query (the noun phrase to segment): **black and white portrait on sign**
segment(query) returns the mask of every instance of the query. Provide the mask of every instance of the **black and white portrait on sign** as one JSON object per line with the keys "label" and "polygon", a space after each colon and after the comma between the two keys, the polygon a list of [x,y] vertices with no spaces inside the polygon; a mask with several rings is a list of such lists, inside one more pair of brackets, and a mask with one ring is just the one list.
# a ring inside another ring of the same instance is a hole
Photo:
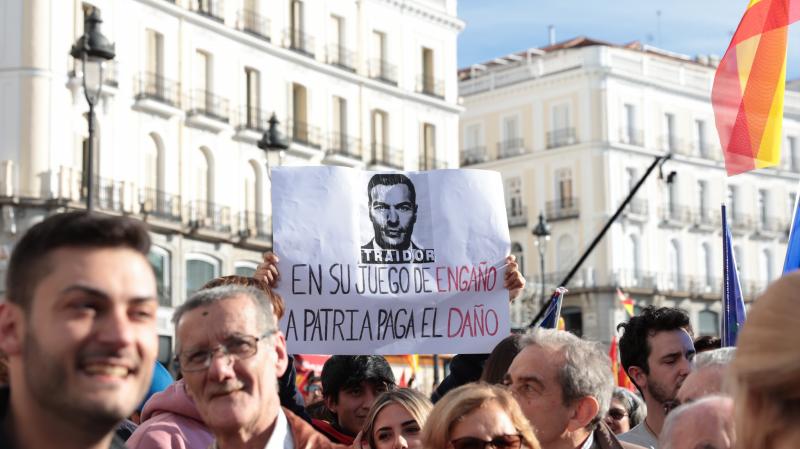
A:
{"label": "black and white portrait on sign", "polygon": [[377,264],[410,263],[434,263],[434,249],[424,249],[414,241],[414,229],[419,211],[416,188],[410,178],[405,175],[396,173],[372,175],[367,186],[367,194],[369,218],[373,229],[372,238],[361,247],[361,262]]}

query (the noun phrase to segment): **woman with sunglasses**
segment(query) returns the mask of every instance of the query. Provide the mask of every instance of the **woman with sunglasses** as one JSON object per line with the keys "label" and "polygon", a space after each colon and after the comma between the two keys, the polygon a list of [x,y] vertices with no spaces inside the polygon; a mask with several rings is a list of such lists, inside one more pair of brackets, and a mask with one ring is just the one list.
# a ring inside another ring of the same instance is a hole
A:
{"label": "woman with sunglasses", "polygon": [[433,406],[428,398],[415,390],[407,389],[398,389],[382,393],[376,400],[369,412],[364,429],[361,433],[363,439],[362,448],[377,449],[421,449],[421,431]]}
{"label": "woman with sunglasses", "polygon": [[535,437],[528,421],[509,392],[499,386],[478,383],[465,385],[451,391],[438,401],[423,429],[422,444],[425,449],[541,449]]}
{"label": "woman with sunglasses", "polygon": [[645,403],[635,394],[628,390],[619,387],[615,387],[609,409],[606,417],[605,422],[616,436],[628,431],[640,423],[646,418],[647,412]]}

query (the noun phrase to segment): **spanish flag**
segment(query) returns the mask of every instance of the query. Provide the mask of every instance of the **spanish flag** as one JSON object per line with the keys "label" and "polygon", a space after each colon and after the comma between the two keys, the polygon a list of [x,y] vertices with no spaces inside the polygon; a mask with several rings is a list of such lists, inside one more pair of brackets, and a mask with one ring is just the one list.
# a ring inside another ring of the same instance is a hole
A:
{"label": "spanish flag", "polygon": [[627,313],[629,317],[634,317],[634,303],[632,299],[628,296],[623,293],[620,288],[617,288],[617,296],[624,309]]}
{"label": "spanish flag", "polygon": [[609,356],[611,361],[613,376],[615,385],[635,392],[636,388],[625,372],[620,362],[619,358],[617,336],[613,336],[609,351]]}
{"label": "spanish flag", "polygon": [[800,17],[800,3],[796,0],[750,0],[742,19],[717,69],[712,90],[712,102],[728,175],[734,175],[755,169],[777,165],[780,161],[781,133],[786,72],[788,25]]}

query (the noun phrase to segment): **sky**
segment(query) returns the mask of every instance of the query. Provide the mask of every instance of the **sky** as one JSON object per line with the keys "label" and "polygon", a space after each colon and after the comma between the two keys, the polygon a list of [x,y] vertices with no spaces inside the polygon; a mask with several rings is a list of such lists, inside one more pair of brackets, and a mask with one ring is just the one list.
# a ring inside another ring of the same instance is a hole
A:
{"label": "sky", "polygon": [[[555,26],[557,43],[581,35],[618,44],[640,41],[663,49],[691,56],[710,54],[723,55],[747,5],[748,0],[458,0],[458,16],[467,23],[458,40],[458,62],[459,68],[486,61],[528,48],[545,46],[548,42],[548,25]],[[790,27],[788,79],[800,78],[800,23]]]}

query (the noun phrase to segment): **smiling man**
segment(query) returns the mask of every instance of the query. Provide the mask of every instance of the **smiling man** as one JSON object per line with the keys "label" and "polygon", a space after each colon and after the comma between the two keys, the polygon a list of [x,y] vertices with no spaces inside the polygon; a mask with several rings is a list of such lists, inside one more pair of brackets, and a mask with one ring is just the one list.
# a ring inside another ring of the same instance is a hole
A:
{"label": "smiling man", "polygon": [[287,355],[284,337],[278,330],[270,304],[264,292],[250,287],[228,285],[199,291],[176,310],[173,319],[176,327],[177,345],[177,361],[184,376],[186,386],[205,424],[215,436],[214,449],[260,448],[274,449],[315,447],[324,448],[336,447],[307,423],[287,410],[280,408],[277,380],[287,368]]}
{"label": "smiling man", "polygon": [[624,331],[619,343],[620,356],[623,367],[644,398],[648,412],[646,419],[627,433],[620,435],[619,439],[653,449],[658,449],[658,440],[666,415],[666,410],[676,399],[679,389],[692,370],[695,351],[692,340],[692,331],[688,315],[680,309],[648,306],[638,315],[619,325]]}
{"label": "smiling man", "polygon": [[103,449],[125,447],[112,433],[118,422],[133,412],[148,390],[157,352],[156,313],[157,309],[156,282],[146,256],[151,244],[143,223],[123,218],[76,212],[55,215],[34,226],[20,239],[9,261],[6,283],[7,289],[6,301],[0,307],[0,347],[7,354],[11,389],[0,390],[0,447],[29,449],[50,447]]}

